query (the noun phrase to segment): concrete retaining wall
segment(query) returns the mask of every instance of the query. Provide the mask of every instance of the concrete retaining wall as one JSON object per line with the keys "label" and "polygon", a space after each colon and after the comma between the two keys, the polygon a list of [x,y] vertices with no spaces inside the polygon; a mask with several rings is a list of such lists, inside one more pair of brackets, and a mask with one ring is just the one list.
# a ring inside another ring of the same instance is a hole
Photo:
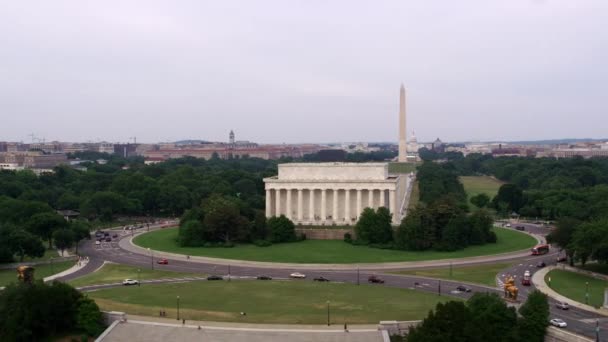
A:
{"label": "concrete retaining wall", "polygon": [[296,227],[295,232],[296,230],[297,235],[304,233],[307,239],[316,240],[344,240],[344,233],[350,233],[354,239],[354,229],[333,228],[326,228],[328,229],[320,228],[304,228]]}

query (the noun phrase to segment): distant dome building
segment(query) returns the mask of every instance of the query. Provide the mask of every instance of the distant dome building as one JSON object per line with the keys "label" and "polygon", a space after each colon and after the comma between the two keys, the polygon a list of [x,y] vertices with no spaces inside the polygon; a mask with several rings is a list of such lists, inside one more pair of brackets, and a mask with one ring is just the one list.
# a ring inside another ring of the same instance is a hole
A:
{"label": "distant dome building", "polygon": [[416,162],[420,160],[418,153],[419,147],[416,135],[415,136],[415,131],[412,131],[412,133],[407,145],[407,156],[408,162]]}

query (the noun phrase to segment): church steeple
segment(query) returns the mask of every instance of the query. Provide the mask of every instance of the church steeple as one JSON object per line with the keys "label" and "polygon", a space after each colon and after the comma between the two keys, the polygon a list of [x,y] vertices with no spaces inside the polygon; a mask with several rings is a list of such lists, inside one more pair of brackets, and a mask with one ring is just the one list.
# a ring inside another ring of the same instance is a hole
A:
{"label": "church steeple", "polygon": [[229,142],[230,144],[234,144],[235,142],[235,135],[232,129],[229,134]]}

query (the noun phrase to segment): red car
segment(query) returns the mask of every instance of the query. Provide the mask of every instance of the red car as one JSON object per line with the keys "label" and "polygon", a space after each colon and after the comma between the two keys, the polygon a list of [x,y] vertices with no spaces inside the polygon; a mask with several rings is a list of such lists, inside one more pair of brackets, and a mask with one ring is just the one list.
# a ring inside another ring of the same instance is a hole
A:
{"label": "red car", "polygon": [[166,259],[160,259],[156,262],[159,264],[166,264],[164,265],[168,264],[168,260]]}

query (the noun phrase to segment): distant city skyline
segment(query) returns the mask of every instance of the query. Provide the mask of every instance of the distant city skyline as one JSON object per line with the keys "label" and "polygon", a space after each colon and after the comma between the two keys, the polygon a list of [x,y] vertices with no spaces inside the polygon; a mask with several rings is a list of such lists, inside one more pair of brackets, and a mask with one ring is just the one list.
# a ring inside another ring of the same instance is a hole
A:
{"label": "distant city skyline", "polygon": [[88,2],[59,0],[32,4],[6,2],[0,14],[0,123],[0,141],[30,141],[30,133],[46,140],[128,142],[132,136],[145,143],[191,139],[227,142],[230,129],[236,133],[236,139],[264,143],[398,142],[399,86],[403,83],[407,90],[408,140],[413,128],[420,141],[512,141],[575,138],[606,138],[608,127],[608,104],[605,100],[608,71],[604,64],[608,54],[608,1],[532,0],[490,2],[482,0],[444,1],[321,2],[245,1],[200,2],[122,1]]}

